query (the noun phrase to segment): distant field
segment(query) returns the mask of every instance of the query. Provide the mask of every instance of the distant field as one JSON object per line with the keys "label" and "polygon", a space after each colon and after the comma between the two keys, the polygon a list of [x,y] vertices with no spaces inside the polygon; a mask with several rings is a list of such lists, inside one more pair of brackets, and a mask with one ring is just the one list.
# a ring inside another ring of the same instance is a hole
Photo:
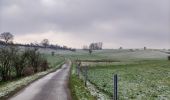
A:
{"label": "distant field", "polygon": [[53,55],[49,54],[44,54],[44,57],[46,57],[48,61],[50,67],[54,67],[64,61],[64,58],[58,55],[51,56]]}
{"label": "distant field", "polygon": [[161,52],[158,50],[130,50],[126,49],[128,50],[118,50],[107,49],[103,50],[93,51],[93,53],[91,55],[87,52],[89,51],[79,50],[75,51],[77,52],[68,51],[64,51],[60,50],[56,51],[55,50],[56,54],[64,56],[75,60],[79,59],[80,60],[115,60],[124,61],[141,60],[160,60],[164,59],[163,60],[167,59],[168,54],[163,52]]}

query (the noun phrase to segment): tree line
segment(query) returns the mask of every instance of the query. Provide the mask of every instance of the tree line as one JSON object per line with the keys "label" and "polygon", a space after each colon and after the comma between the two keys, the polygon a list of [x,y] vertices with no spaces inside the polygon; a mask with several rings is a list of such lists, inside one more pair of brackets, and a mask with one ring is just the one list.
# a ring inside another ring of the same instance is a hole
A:
{"label": "tree line", "polygon": [[61,46],[56,44],[57,45],[51,44],[50,43],[48,39],[44,39],[39,43],[33,43],[27,44],[15,43],[14,44],[12,40],[14,39],[14,35],[13,35],[9,32],[3,32],[5,33],[1,33],[0,36],[0,38],[3,40],[0,40],[0,45],[12,45],[25,47],[29,47],[42,48],[49,48],[55,50],[65,50],[76,51],[76,49],[74,48],[69,47],[65,46]]}
{"label": "tree line", "polygon": [[94,50],[102,50],[103,46],[103,43],[102,42],[99,42],[95,43],[91,43],[89,46],[85,45],[83,46],[83,50],[89,51],[90,55],[93,51]]}
{"label": "tree line", "polygon": [[14,36],[11,34],[7,32],[8,33],[4,33],[0,34],[0,38],[3,43],[5,44],[1,45],[0,52],[0,81],[6,81],[17,78],[30,75],[38,72],[47,70],[49,68],[47,60],[43,55],[39,52],[37,47],[25,48],[26,49],[21,51],[17,45],[13,44],[13,42]]}
{"label": "tree line", "polygon": [[48,68],[48,63],[46,58],[42,56],[43,55],[39,53],[37,48],[33,48],[25,49],[25,50],[21,52],[18,47],[10,45],[11,46],[4,46],[4,47],[0,49],[0,76],[2,81],[5,81],[24,76],[27,76],[38,72],[47,70],[49,67]]}

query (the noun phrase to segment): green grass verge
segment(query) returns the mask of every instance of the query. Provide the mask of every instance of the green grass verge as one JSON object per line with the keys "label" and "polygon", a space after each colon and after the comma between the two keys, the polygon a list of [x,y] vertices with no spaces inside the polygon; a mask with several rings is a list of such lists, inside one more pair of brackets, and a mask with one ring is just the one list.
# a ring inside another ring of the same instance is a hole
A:
{"label": "green grass verge", "polygon": [[69,85],[70,85],[70,89],[72,97],[73,100],[96,100],[96,98],[92,96],[85,86],[84,87],[84,83],[83,80],[80,79],[76,76],[75,71],[75,66],[73,63],[72,69]]}

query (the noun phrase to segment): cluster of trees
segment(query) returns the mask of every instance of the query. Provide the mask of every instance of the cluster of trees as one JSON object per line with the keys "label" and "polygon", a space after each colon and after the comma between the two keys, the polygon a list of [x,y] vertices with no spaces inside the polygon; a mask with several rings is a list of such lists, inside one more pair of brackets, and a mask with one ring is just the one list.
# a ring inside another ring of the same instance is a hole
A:
{"label": "cluster of trees", "polygon": [[83,46],[83,50],[90,50],[88,49],[95,50],[102,50],[103,44],[102,42],[97,42],[99,43],[91,43],[89,46],[85,45]]}
{"label": "cluster of trees", "polygon": [[48,63],[46,58],[44,57],[39,53],[37,48],[33,48],[25,49],[25,50],[21,52],[18,47],[9,45],[11,46],[4,46],[4,47],[0,49],[0,76],[3,81],[5,81],[9,80],[13,78],[16,78],[33,74],[38,72],[47,70],[48,66]]}
{"label": "cluster of trees", "polygon": [[99,43],[91,43],[89,47],[89,49],[94,50],[102,50],[103,43],[101,42],[97,42]]}
{"label": "cluster of trees", "polygon": [[83,46],[83,50],[89,51],[90,55],[93,51],[94,50],[102,50],[103,44],[102,42],[97,42],[99,43],[91,43],[89,46],[85,45]]}
{"label": "cluster of trees", "polygon": [[0,36],[1,40],[3,40],[3,42],[7,45],[2,45],[0,51],[0,80],[4,81],[11,80],[11,79],[20,77],[30,75],[36,73],[40,71],[44,71],[47,70],[48,66],[48,63],[46,58],[42,56],[43,55],[38,52],[38,48],[34,47],[30,48],[27,48],[23,51],[20,50],[17,46],[12,43],[13,38],[14,38],[12,34],[8,33],[2,33]]}

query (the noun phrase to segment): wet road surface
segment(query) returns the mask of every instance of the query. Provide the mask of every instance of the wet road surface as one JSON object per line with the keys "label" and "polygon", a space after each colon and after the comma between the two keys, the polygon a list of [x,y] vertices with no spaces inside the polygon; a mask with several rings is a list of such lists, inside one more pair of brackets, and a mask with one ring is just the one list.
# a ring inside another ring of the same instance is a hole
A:
{"label": "wet road surface", "polygon": [[40,79],[31,84],[19,92],[9,99],[10,100],[71,100],[70,92],[68,86],[69,76],[70,74],[71,62],[69,61],[63,65],[61,69],[60,69],[55,72],[51,73]]}

